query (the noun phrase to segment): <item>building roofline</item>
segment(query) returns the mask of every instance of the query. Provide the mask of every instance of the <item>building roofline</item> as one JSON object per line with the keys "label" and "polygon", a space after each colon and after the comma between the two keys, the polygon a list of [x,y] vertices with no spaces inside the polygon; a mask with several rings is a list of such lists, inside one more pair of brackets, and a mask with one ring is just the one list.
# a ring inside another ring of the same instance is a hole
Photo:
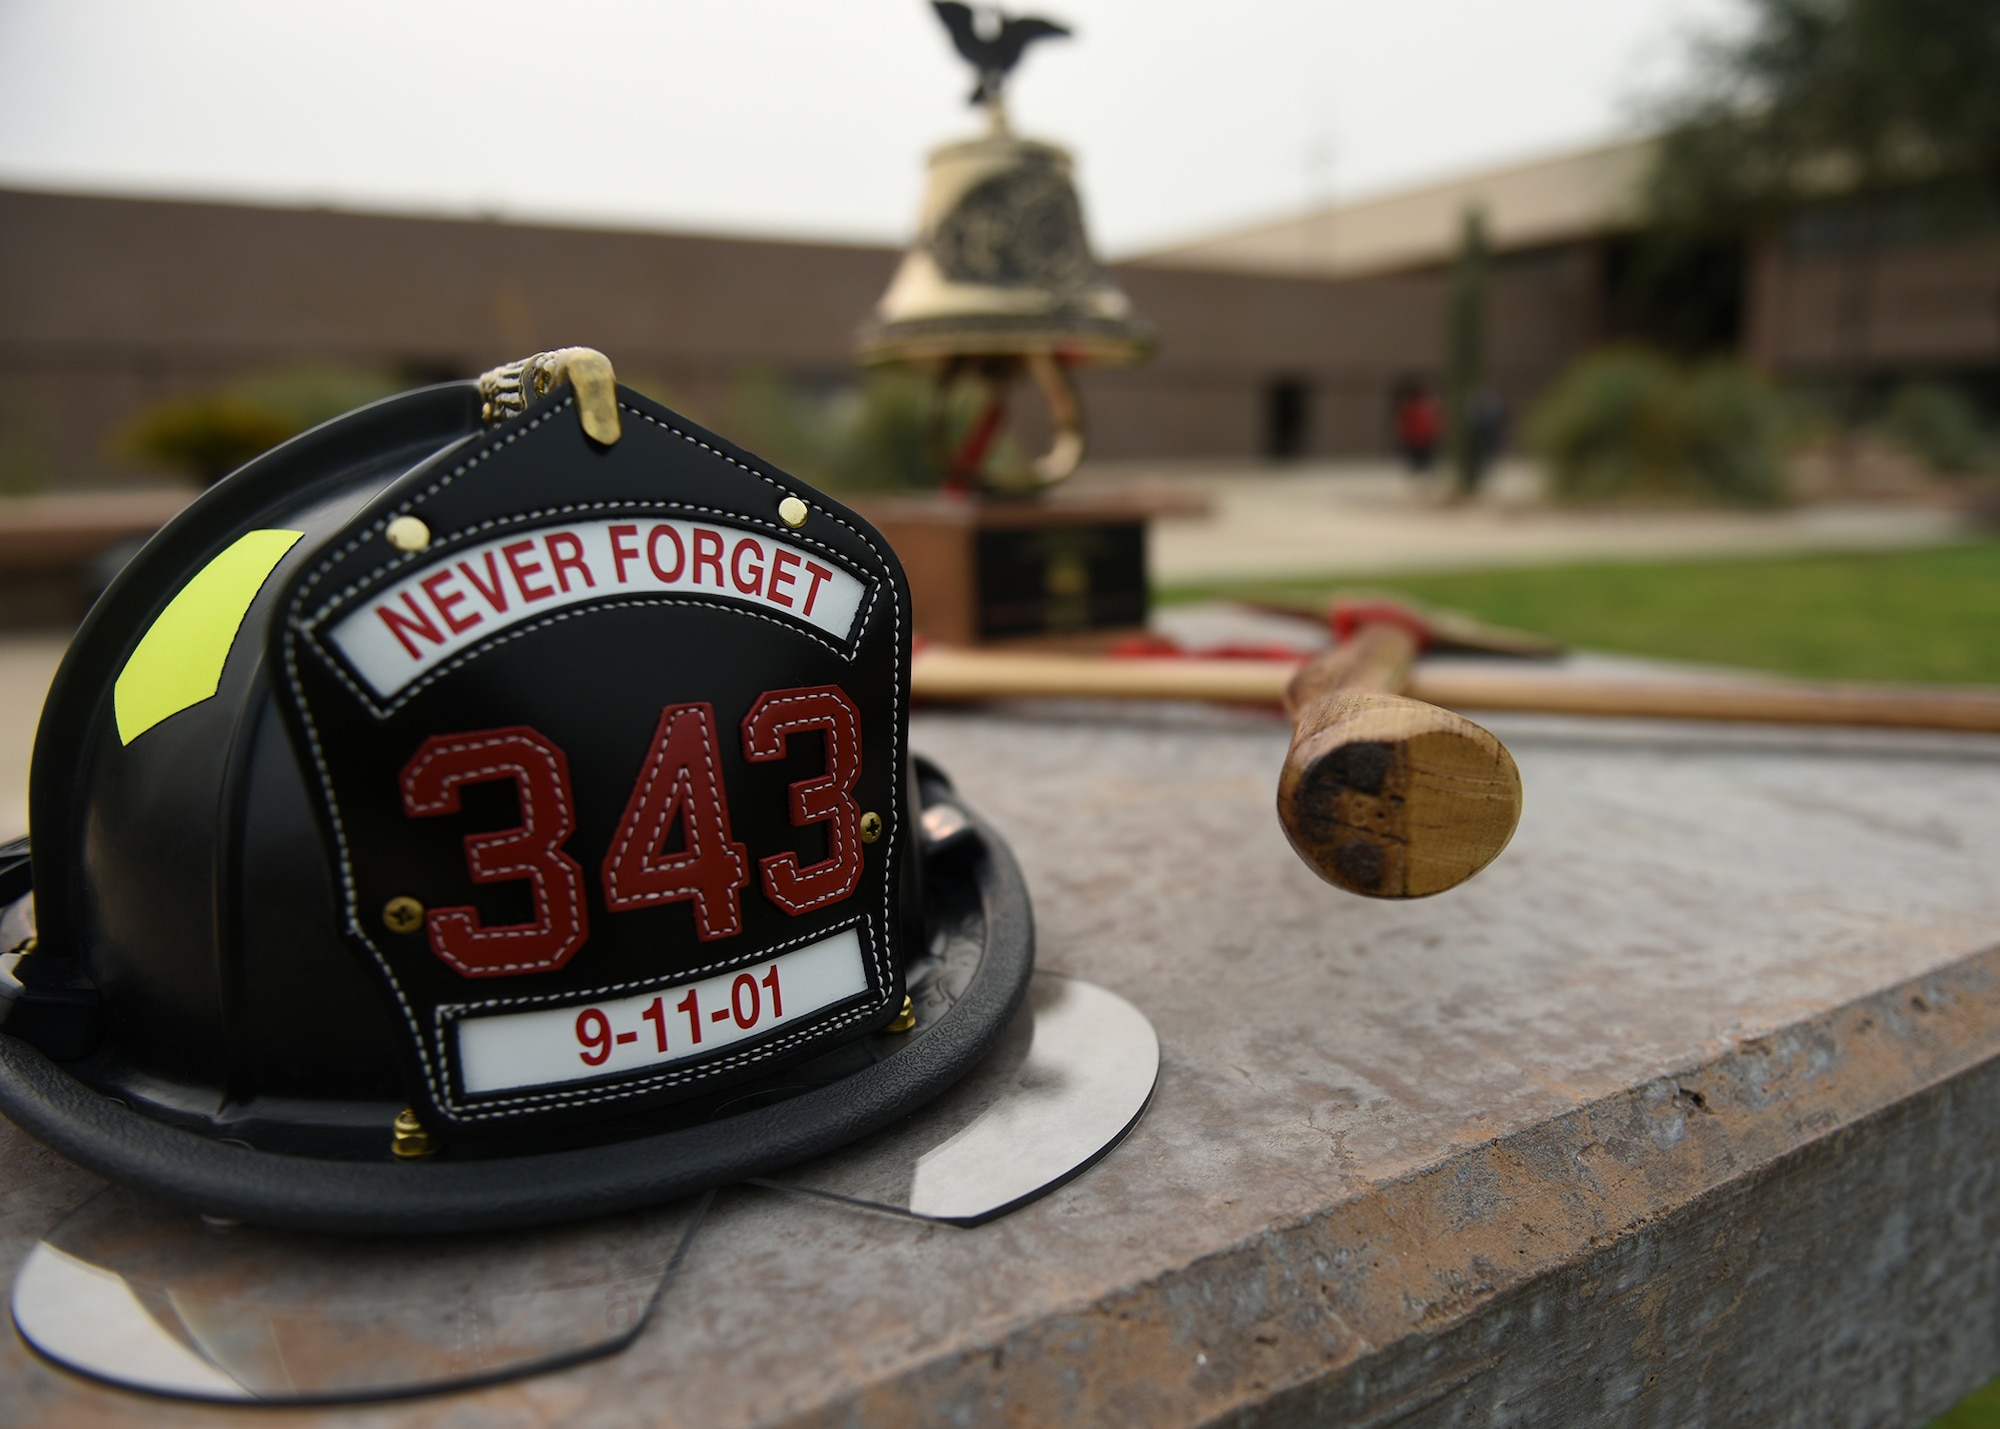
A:
{"label": "building roofline", "polygon": [[1607,142],[1478,170],[1320,206],[1129,256],[1121,261],[1141,266],[1217,269],[1331,277],[1363,276],[1431,266],[1447,260],[1456,249],[1461,215],[1472,204],[1485,208],[1492,247],[1502,251],[1627,230],[1638,225],[1638,185],[1657,141],[1641,138]]}
{"label": "building roofline", "polygon": [[227,209],[277,214],[329,215],[344,218],[445,224],[494,225],[520,229],[874,252],[899,252],[900,246],[892,242],[833,236],[755,232],[685,223],[652,223],[626,216],[565,215],[535,209],[476,212],[413,203],[403,207],[387,201],[367,205],[307,196],[249,196],[226,190],[209,191],[74,185],[0,171],[0,197]]}

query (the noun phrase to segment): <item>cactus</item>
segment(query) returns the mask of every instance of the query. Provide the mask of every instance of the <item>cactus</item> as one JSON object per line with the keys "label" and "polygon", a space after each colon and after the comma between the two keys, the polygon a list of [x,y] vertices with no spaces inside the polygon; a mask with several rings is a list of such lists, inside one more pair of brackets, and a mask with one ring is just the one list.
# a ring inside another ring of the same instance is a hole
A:
{"label": "cactus", "polygon": [[1445,400],[1449,465],[1458,494],[1470,497],[1481,474],[1469,419],[1473,395],[1479,391],[1483,379],[1486,316],[1487,248],[1483,210],[1474,204],[1464,210],[1460,245],[1451,280],[1446,347]]}

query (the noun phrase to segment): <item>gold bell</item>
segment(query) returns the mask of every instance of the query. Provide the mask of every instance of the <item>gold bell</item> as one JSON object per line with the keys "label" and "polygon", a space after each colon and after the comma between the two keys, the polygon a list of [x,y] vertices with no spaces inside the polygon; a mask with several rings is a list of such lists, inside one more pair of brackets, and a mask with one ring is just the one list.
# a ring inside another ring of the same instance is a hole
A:
{"label": "gold bell", "polygon": [[957,385],[969,379],[984,389],[984,406],[954,451],[942,453],[949,485],[963,487],[983,479],[984,460],[1001,423],[1008,389],[1022,374],[1032,377],[1049,407],[1057,437],[1027,477],[1002,484],[1051,485],[1072,473],[1085,452],[1083,421],[1070,373],[1084,364],[1129,365],[1145,360],[1155,347],[1152,332],[1092,254],[1066,150],[1011,134],[999,96],[999,75],[982,69],[982,99],[992,126],[984,137],[940,146],[931,155],[919,233],[857,341],[863,364],[923,364],[934,369],[933,435],[940,435]]}

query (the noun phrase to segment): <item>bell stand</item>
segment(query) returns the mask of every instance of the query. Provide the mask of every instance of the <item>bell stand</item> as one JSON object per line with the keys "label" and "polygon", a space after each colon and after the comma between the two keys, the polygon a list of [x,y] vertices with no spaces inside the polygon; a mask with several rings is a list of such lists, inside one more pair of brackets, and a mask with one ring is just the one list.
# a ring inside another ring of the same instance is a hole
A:
{"label": "bell stand", "polygon": [[[942,359],[934,381],[928,428],[933,461],[946,478],[937,495],[856,502],[896,550],[910,584],[916,629],[923,638],[947,644],[1097,650],[1144,631],[1149,608],[1146,529],[1155,517],[1205,515],[1204,501],[1154,492],[1054,491],[1079,466],[1088,446],[1082,406],[1073,378],[1074,363],[1058,352],[959,354]],[[1006,424],[1012,396],[1023,380],[1031,381],[1047,408],[1054,433],[1045,451],[1006,473],[986,471]],[[954,431],[959,394],[971,389],[979,402],[963,433]]]}
{"label": "bell stand", "polygon": [[[1080,401],[1075,390],[1070,362],[1054,352],[1036,351],[1019,354],[962,354],[947,358],[933,386],[929,435],[935,463],[945,472],[944,493],[968,498],[984,485],[1004,496],[1019,496],[1054,486],[1075,473],[1087,448]],[[1032,380],[1042,397],[1056,430],[1049,449],[1026,465],[1026,480],[986,480],[983,475],[995,443],[1005,426],[1011,391],[1024,374]],[[982,396],[978,413],[955,445],[950,441],[954,395],[969,382]]]}

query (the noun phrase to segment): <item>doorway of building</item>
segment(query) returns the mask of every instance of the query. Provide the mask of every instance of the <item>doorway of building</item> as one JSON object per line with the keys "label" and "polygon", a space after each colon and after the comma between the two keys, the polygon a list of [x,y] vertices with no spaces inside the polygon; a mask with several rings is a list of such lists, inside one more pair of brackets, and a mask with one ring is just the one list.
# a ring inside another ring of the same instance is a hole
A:
{"label": "doorway of building", "polygon": [[1266,384],[1264,453],[1268,458],[1280,460],[1295,459],[1305,454],[1308,434],[1308,412],[1309,392],[1306,384],[1298,379],[1282,378]]}

